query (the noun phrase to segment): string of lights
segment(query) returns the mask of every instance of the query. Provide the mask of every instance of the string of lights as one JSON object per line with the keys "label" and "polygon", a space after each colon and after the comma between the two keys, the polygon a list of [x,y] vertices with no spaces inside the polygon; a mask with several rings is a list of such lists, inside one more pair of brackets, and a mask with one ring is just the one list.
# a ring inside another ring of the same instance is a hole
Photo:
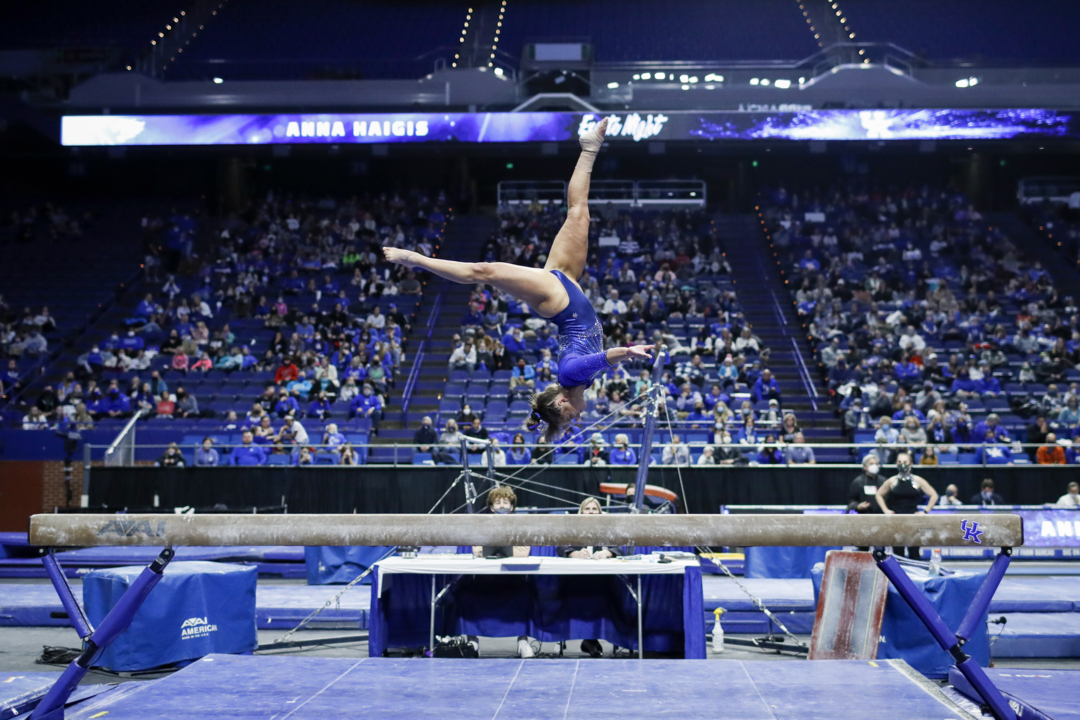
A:
{"label": "string of lights", "polygon": [[507,0],[501,0],[498,18],[489,60],[488,67],[493,67],[504,18],[507,4]]}
{"label": "string of lights", "polygon": [[[151,45],[162,51],[167,33],[172,33],[181,31],[180,25],[181,21],[187,18],[186,11],[180,11],[177,16],[172,17],[172,23],[167,23],[164,31],[157,32],[157,38],[151,41]],[[170,55],[168,61],[162,61],[161,70],[168,70],[169,66],[177,60],[177,56],[181,55],[184,51],[205,27],[205,24],[199,24],[184,41],[182,45],[175,48],[175,53]],[[229,0],[222,0],[211,13],[211,17],[216,16],[220,10],[224,9]],[[214,78],[214,83],[221,83],[221,78]],[[133,69],[129,65],[128,70]]]}
{"label": "string of lights", "polygon": [[466,39],[472,18],[473,8],[469,7],[459,39],[459,43],[462,47],[455,55],[452,64],[454,68],[458,67],[458,63],[461,58],[461,54],[463,50],[463,45]]}

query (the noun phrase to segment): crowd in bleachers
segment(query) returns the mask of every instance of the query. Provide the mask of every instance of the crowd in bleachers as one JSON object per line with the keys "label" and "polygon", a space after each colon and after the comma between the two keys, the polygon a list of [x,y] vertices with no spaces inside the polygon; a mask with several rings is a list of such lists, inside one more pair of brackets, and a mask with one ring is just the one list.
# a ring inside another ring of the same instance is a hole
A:
{"label": "crowd in bleachers", "polygon": [[[201,229],[190,215],[147,224],[159,227],[161,279],[145,282],[130,313],[84,351],[59,387],[45,387],[24,419],[24,428],[35,429],[60,423],[122,423],[139,411],[148,423],[171,423],[184,446],[201,445],[205,437],[218,446],[219,460],[236,464],[302,462],[300,446],[325,444],[327,452],[310,452],[313,462],[338,463],[363,454],[352,450],[378,432],[380,419],[405,359],[412,316],[423,289],[422,280],[409,270],[385,263],[378,249],[391,244],[431,255],[439,245],[446,218],[445,199],[416,192],[342,201],[305,199],[271,193],[240,215]],[[184,448],[184,462],[194,462],[190,448]],[[251,444],[262,452],[243,450]]]}
{"label": "crowd in bleachers", "polygon": [[[1080,435],[1077,408],[1080,391],[1080,313],[1073,298],[1061,295],[1040,262],[1028,262],[1010,238],[988,224],[961,194],[926,188],[853,189],[789,192],[783,188],[769,191],[761,213],[773,243],[782,254],[797,306],[816,345],[821,369],[849,440],[876,444],[884,462],[904,446],[914,448],[924,464],[955,463],[1079,462],[1080,456],[1071,445]],[[1021,449],[1020,442],[1043,446]]]}
{"label": "crowd in bleachers", "polygon": [[[782,390],[767,366],[770,352],[751,331],[739,306],[722,248],[703,211],[611,211],[594,213],[590,236],[590,262],[580,282],[603,324],[606,347],[651,343],[667,345],[663,375],[665,418],[676,433],[657,454],[656,462],[715,464],[759,462],[813,462],[812,449],[791,447],[804,442],[795,415],[781,411]],[[477,286],[469,299],[448,365],[449,381],[440,404],[439,422],[445,429],[440,438],[426,437],[426,443],[441,445],[430,455],[420,453],[416,462],[449,462],[457,458],[462,437],[459,428],[477,421],[503,447],[510,445],[507,462],[515,465],[513,445],[536,443],[536,433],[516,432],[529,413],[528,395],[556,381],[558,342],[549,322],[531,312],[528,307],[488,286]],[[546,462],[631,464],[637,461],[631,446],[640,443],[644,414],[640,401],[652,385],[649,370],[640,365],[610,369],[586,390],[587,409],[567,433],[568,442]],[[480,259],[543,267],[545,251],[563,223],[562,206],[536,204],[501,211],[498,230],[484,243]],[[545,462],[543,448],[529,452],[527,462]],[[741,445],[738,450],[711,447],[727,443]]]}

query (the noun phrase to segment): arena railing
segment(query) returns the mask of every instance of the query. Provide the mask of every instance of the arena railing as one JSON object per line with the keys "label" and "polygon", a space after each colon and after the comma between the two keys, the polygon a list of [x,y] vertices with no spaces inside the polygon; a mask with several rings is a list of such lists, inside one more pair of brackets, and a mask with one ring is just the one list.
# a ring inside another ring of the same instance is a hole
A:
{"label": "arena railing", "polygon": [[425,327],[427,332],[425,337],[416,350],[410,372],[403,391],[402,412],[404,421],[407,428],[409,407],[419,376],[425,354],[424,350],[426,343],[430,341],[442,307],[442,293],[438,293],[434,301]]}
{"label": "arena railing", "polygon": [[[705,181],[692,179],[671,179],[667,180],[594,180],[591,186],[589,202],[595,204],[608,204],[636,208],[681,206],[704,207],[707,201],[707,185]],[[531,204],[535,201],[541,204],[564,203],[567,183],[560,181],[503,181],[497,184],[499,207],[511,207]]]}
{"label": "arena railing", "polygon": [[[782,458],[785,450],[792,447],[807,448],[819,451],[848,450],[850,461],[815,461],[814,467],[851,469],[859,466],[866,454],[875,449],[888,453],[888,462],[882,464],[890,467],[899,451],[910,451],[916,455],[915,473],[918,473],[919,463],[927,447],[933,447],[939,458],[938,467],[980,467],[987,468],[1022,465],[1033,468],[1070,466],[1036,464],[1029,454],[1046,445],[1021,443],[961,446],[858,443],[792,443],[720,444],[696,441],[678,443],[691,452],[691,461],[681,467],[699,466],[695,462],[707,445],[715,450],[731,448],[744,455],[759,455],[764,449],[775,448]],[[348,443],[365,461],[359,464],[385,466],[414,465],[413,459],[421,446],[414,443]],[[160,456],[171,444],[155,443],[151,444],[130,445],[130,451],[104,456],[114,458],[104,464],[110,467],[151,466],[155,460],[135,461],[136,454]],[[310,442],[299,445],[259,444],[268,454],[291,455],[299,447],[311,449],[320,457],[340,447]],[[555,457],[578,453],[579,449],[589,450],[590,443],[547,445],[529,442],[522,446],[534,454],[538,449],[545,453],[555,450]],[[987,462],[985,453],[981,462],[973,461],[979,447],[1007,449],[1011,458],[1009,463]],[[110,446],[90,444],[84,445],[84,456],[90,463],[101,460],[105,451],[116,446],[115,442]],[[660,459],[665,449],[672,446],[671,438],[665,428],[652,444],[653,458]],[[219,454],[219,465],[227,465],[228,453],[239,443],[215,443],[213,447]],[[189,464],[193,462],[194,454],[201,444],[176,444]],[[460,448],[435,444],[428,453],[438,449],[460,456]],[[761,463],[750,457],[736,464],[785,465],[789,463]],[[639,443],[630,443],[626,446],[636,452],[643,446]],[[604,451],[615,448],[611,441],[605,441]],[[500,443],[499,449],[506,452],[513,446]],[[315,466],[336,467],[342,466],[315,462]],[[390,456],[384,461],[372,460],[373,456]],[[469,456],[481,456],[483,451],[479,450]],[[791,466],[803,466],[807,463],[790,463]],[[474,458],[469,464],[480,467]],[[949,448],[966,450],[960,454]],[[939,462],[943,452],[947,462]]]}

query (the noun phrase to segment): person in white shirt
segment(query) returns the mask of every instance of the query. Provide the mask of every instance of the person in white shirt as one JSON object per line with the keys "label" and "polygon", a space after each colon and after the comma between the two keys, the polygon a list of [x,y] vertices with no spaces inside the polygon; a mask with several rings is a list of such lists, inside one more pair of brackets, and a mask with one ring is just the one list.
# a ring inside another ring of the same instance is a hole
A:
{"label": "person in white shirt", "polygon": [[505,453],[500,447],[497,439],[491,439],[489,448],[482,453],[481,460],[481,467],[486,467],[488,462],[488,452],[492,452],[493,461],[493,465],[497,466],[506,465],[506,457]]}
{"label": "person in white shirt", "polygon": [[294,443],[298,445],[309,443],[309,436],[307,432],[295,417],[290,416],[286,418],[280,435],[291,435]]}
{"label": "person in white shirt", "polygon": [[476,347],[471,337],[468,337],[464,344],[460,345],[454,350],[449,359],[448,366],[448,371],[452,371],[456,369],[468,369],[470,372],[476,369],[477,359]]}
{"label": "person in white shirt", "polygon": [[662,464],[667,465],[690,465],[690,456],[689,447],[683,444],[679,435],[674,435],[670,444],[664,447],[662,454]]}
{"label": "person in white shirt", "polygon": [[385,328],[386,318],[381,312],[380,308],[377,305],[366,318],[366,323],[372,327],[380,330]]}
{"label": "person in white shirt", "polygon": [[909,325],[904,328],[903,333],[900,337],[898,343],[901,349],[912,351],[920,352],[925,349],[926,345],[925,341],[920,335],[916,334],[914,326]]}
{"label": "person in white shirt", "polygon": [[696,465],[701,466],[715,465],[714,451],[712,446],[706,446],[703,451],[701,456],[696,460]]}
{"label": "person in white shirt", "polygon": [[618,290],[611,288],[608,299],[604,302],[602,314],[609,315],[614,314],[625,315],[627,311],[627,307],[625,302],[620,300]]}
{"label": "person in white shirt", "polygon": [[1067,493],[1059,498],[1055,507],[1064,508],[1080,508],[1080,484],[1074,481],[1069,483]]}

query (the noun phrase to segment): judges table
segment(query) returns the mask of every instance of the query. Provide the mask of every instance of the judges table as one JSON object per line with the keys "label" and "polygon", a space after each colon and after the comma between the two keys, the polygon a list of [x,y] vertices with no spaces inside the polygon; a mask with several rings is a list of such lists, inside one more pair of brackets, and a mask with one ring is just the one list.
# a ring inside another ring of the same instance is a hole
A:
{"label": "judges table", "polygon": [[696,560],[659,561],[659,555],[598,560],[535,556],[492,560],[449,554],[389,558],[376,564],[372,583],[369,628],[369,655],[381,656],[388,647],[434,647],[434,635],[529,636],[544,642],[594,638],[643,652],[679,652],[680,645],[685,658],[706,658],[701,570]]}

